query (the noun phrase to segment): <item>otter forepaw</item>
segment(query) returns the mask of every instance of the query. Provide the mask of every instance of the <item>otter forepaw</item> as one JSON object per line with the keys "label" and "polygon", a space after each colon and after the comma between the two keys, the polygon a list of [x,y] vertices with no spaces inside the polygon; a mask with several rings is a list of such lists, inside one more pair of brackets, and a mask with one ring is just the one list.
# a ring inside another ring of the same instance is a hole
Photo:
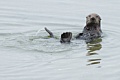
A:
{"label": "otter forepaw", "polygon": [[60,41],[61,43],[70,42],[72,38],[72,33],[70,32],[66,32],[62,34],[61,35],[61,40]]}

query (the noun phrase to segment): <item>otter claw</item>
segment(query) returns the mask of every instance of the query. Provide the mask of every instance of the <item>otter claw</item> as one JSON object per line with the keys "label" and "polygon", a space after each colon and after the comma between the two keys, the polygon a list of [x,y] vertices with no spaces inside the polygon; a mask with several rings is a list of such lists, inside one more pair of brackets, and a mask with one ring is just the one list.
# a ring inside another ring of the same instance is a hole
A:
{"label": "otter claw", "polygon": [[61,43],[70,42],[70,41],[72,37],[72,33],[70,32],[66,32],[62,34],[61,35],[61,40],[60,41]]}

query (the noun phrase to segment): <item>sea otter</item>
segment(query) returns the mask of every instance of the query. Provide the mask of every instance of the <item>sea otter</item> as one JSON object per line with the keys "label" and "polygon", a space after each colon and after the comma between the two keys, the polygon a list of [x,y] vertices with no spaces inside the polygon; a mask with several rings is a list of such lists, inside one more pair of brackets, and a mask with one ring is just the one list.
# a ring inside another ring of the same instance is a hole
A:
{"label": "sea otter", "polygon": [[[97,38],[101,37],[102,32],[101,27],[101,18],[98,14],[94,13],[90,14],[86,17],[86,24],[81,34],[80,32],[79,34],[74,37],[77,39],[81,39],[87,41],[85,42],[90,42],[96,39]],[[72,38],[72,32],[66,32],[62,34],[61,33],[61,37],[60,42],[63,43],[70,42]],[[54,36],[52,32],[46,28],[45,29],[50,35],[50,37],[54,37]]]}

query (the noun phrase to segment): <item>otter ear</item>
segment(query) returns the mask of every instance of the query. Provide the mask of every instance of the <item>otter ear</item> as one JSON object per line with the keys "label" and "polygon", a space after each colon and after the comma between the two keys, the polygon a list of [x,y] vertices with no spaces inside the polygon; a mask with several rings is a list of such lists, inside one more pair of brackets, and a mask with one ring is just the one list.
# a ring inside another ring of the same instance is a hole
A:
{"label": "otter ear", "polygon": [[86,16],[86,20],[88,17],[89,16]]}
{"label": "otter ear", "polygon": [[100,16],[99,15],[99,19],[102,20]]}

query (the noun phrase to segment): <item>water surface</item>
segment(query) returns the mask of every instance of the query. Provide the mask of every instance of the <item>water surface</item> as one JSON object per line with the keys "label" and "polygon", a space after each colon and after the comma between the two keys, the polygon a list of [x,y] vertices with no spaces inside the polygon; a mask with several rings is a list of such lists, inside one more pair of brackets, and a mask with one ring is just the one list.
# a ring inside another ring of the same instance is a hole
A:
{"label": "water surface", "polygon": [[[66,0],[62,1],[58,0],[0,0],[0,80],[120,80],[120,62],[119,64],[120,58],[119,54],[120,46],[119,39],[120,33],[120,25],[119,20],[120,22],[119,13],[120,15],[119,7],[120,1],[100,0],[101,1],[92,0],[88,1],[82,0]],[[85,25],[85,17],[89,14],[94,12],[100,15],[102,19],[102,29],[104,34],[103,38],[98,40],[95,42],[87,44],[82,40],[73,40],[71,44],[62,44],[59,42],[61,33],[68,31],[72,32],[74,36],[81,31]],[[57,39],[49,38],[47,33],[45,32],[44,27],[48,28],[56,35]]]}

